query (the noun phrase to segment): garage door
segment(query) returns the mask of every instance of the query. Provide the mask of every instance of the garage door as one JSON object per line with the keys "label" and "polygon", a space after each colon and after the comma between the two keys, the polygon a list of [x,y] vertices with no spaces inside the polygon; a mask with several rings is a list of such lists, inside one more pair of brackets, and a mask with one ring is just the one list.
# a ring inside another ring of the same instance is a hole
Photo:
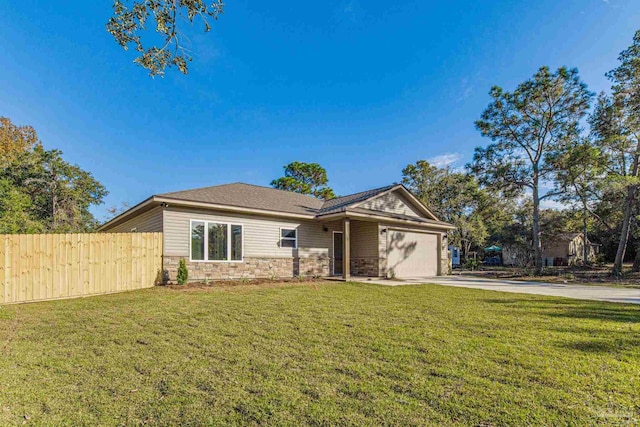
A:
{"label": "garage door", "polygon": [[438,253],[438,244],[437,235],[431,234],[408,232],[397,230],[390,230],[388,234],[387,247],[388,253],[388,268],[393,271],[398,278],[407,277],[430,276],[436,276],[438,271],[437,255]]}

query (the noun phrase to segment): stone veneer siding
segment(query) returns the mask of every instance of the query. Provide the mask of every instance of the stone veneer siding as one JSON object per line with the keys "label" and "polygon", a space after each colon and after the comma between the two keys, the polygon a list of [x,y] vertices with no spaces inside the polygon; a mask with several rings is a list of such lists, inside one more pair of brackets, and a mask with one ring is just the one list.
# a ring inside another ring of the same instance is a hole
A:
{"label": "stone veneer siding", "polygon": [[452,261],[450,252],[448,248],[448,239],[447,234],[443,234],[441,241],[441,246],[440,269],[441,267],[440,274],[442,276],[452,275]]}
{"label": "stone veneer siding", "polygon": [[[187,260],[187,267],[189,274],[189,281],[236,279],[273,278],[289,278],[299,276],[330,276],[329,257],[310,257],[308,258],[245,258],[243,262],[191,262]],[[163,260],[164,276],[166,281],[175,282],[177,277],[177,271],[180,259],[185,257],[173,256],[165,256]]]}
{"label": "stone veneer siding", "polygon": [[350,273],[352,276],[379,277],[379,258],[352,258],[350,261]]}

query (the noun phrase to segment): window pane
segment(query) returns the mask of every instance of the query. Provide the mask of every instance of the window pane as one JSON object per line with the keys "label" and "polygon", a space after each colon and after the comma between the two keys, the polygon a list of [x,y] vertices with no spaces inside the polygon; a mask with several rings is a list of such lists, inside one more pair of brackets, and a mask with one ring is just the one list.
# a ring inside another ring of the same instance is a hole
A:
{"label": "window pane", "polygon": [[281,247],[288,248],[295,248],[295,240],[289,239],[282,239],[281,242]]}
{"label": "window pane", "polygon": [[204,260],[204,222],[191,222],[191,260]]}
{"label": "window pane", "polygon": [[227,225],[224,224],[208,223],[208,260],[227,260]]}
{"label": "window pane", "polygon": [[281,237],[284,238],[296,238],[296,230],[294,229],[281,229]]}
{"label": "window pane", "polygon": [[231,260],[237,261],[242,259],[242,226],[236,225],[231,225]]}

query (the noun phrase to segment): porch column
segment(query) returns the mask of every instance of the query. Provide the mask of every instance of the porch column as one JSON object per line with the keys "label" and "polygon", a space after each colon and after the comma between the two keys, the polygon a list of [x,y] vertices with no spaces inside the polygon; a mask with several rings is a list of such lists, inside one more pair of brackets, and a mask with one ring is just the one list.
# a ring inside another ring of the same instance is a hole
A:
{"label": "porch column", "polygon": [[350,220],[348,217],[343,220],[343,277],[346,281],[350,279]]}

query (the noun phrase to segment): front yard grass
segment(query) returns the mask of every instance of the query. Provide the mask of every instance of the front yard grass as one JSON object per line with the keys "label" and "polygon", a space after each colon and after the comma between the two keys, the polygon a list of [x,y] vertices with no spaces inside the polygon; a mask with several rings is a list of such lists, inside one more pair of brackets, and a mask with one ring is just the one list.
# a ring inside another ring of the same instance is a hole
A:
{"label": "front yard grass", "polygon": [[305,283],[276,286],[243,286],[182,289],[161,288],[82,299],[0,307],[0,425],[226,425],[230,424],[311,425],[591,425],[637,425],[640,421],[640,307],[628,305],[504,293],[430,285],[387,287],[368,284]]}

